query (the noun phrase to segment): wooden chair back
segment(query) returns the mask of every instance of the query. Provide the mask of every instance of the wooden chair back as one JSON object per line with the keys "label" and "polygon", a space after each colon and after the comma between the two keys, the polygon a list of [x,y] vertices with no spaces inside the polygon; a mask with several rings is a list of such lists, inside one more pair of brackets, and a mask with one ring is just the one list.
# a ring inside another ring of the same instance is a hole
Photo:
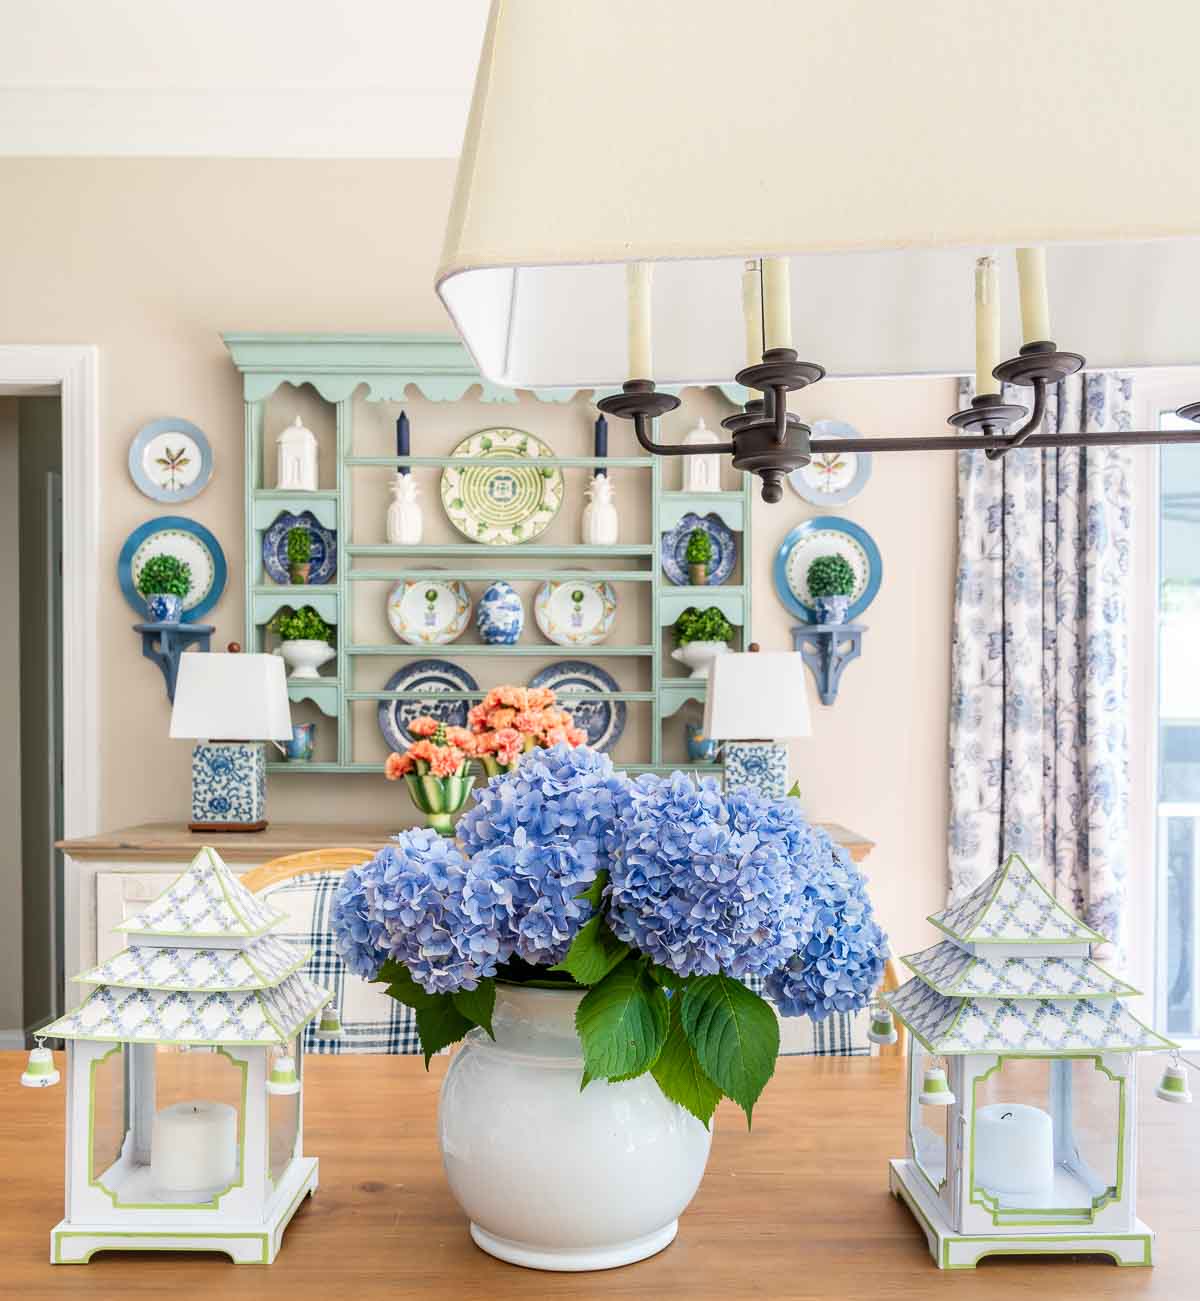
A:
{"label": "wooden chair back", "polygon": [[334,871],[341,872],[366,862],[374,856],[375,850],[359,848],[332,848],[307,851],[279,857],[247,872],[240,877],[241,883],[252,892],[257,892],[281,881],[307,873],[319,871]]}

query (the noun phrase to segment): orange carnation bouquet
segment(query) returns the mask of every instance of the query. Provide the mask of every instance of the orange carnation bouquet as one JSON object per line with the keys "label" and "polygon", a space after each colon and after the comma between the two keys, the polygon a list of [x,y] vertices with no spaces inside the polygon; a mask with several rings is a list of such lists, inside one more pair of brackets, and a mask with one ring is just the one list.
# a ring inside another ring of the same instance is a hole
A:
{"label": "orange carnation bouquet", "polygon": [[416,807],[425,814],[428,825],[443,835],[453,835],[452,816],[464,807],[475,778],[467,774],[469,761],[476,753],[477,738],[467,729],[445,725],[440,720],[421,715],[408,724],[409,733],[418,738],[404,753],[390,753],[385,765],[385,778],[394,781],[403,778]]}
{"label": "orange carnation bouquet", "polygon": [[586,744],[587,736],[583,729],[576,727],[570,713],[558,706],[555,692],[549,688],[502,686],[488,692],[483,701],[471,708],[468,715],[468,733],[475,747],[470,752],[481,764],[489,778],[514,770],[522,754],[537,747],[548,748],[561,742],[574,747]]}

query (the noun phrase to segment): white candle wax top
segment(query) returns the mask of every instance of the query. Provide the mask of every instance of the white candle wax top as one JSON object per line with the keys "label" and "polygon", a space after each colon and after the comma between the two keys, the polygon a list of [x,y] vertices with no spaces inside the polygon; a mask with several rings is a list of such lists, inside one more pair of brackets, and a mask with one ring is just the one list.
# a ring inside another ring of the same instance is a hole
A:
{"label": "white candle wax top", "polygon": [[1030,1105],[1014,1103],[996,1103],[977,1108],[975,1115],[974,1136],[974,1179],[976,1186],[996,1192],[1012,1194],[1033,1194],[1047,1192],[1052,1187],[1054,1167],[1052,1118],[1046,1111]]}
{"label": "white candle wax top", "polygon": [[184,1101],[159,1110],[154,1119],[151,1150],[151,1173],[153,1186],[170,1193],[209,1191],[229,1187],[237,1177],[237,1110],[225,1103],[205,1101]]}

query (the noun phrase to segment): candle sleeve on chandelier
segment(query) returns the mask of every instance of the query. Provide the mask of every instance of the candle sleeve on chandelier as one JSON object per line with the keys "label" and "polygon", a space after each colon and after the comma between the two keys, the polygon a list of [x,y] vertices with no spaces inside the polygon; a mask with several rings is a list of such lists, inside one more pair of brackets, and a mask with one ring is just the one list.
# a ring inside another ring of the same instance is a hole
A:
{"label": "candle sleeve on chandelier", "polygon": [[647,262],[627,264],[628,324],[628,362],[630,379],[653,379],[652,326],[652,264]]}
{"label": "candle sleeve on chandelier", "polygon": [[790,289],[790,259],[782,257],[764,259],[762,263],[762,283],[765,348],[792,348],[791,296]]}
{"label": "candle sleeve on chandelier", "polygon": [[976,395],[999,394],[1001,390],[1000,382],[991,374],[1002,359],[999,349],[999,287],[998,265],[995,257],[985,255],[975,262]]}
{"label": "candle sleeve on chandelier", "polygon": [[742,285],[746,346],[746,366],[756,365],[762,360],[763,346],[763,312],[761,267],[756,259],[747,261],[743,270]]}
{"label": "candle sleeve on chandelier", "polygon": [[1049,317],[1046,252],[1043,247],[1017,248],[1016,255],[1019,283],[1023,344],[1052,340]]}

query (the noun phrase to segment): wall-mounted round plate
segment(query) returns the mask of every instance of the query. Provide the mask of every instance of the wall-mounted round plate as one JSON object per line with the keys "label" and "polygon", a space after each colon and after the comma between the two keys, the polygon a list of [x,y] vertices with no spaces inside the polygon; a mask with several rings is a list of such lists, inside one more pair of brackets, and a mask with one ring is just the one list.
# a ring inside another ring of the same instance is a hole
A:
{"label": "wall-mounted round plate", "polygon": [[165,418],[150,422],[139,431],[130,444],[128,459],[129,472],[135,484],[145,495],[158,502],[177,503],[192,499],[207,486],[213,471],[213,455],[207,438],[197,426],[181,418]]}
{"label": "wall-mounted round plate", "polygon": [[[447,726],[466,726],[471,700],[437,700],[435,696],[429,699],[413,701],[384,700],[379,702],[377,714],[379,727],[385,741],[393,751],[402,752],[415,740],[408,731],[408,724],[421,715],[433,717]],[[446,660],[426,659],[407,664],[389,678],[383,689],[394,692],[478,692],[478,683],[465,669]]]}
{"label": "wall-mounted round plate", "polygon": [[587,732],[587,743],[591,748],[604,752],[614,747],[622,735],[626,722],[626,702],[607,699],[574,701],[571,696],[582,693],[620,692],[619,683],[604,669],[583,660],[563,660],[542,669],[529,680],[528,687],[549,687],[557,693],[558,704],[572,715],[575,725]]}
{"label": "wall-mounted round plate", "polygon": [[878,592],[882,577],[882,561],[877,545],[868,533],[857,524],[834,516],[820,516],[805,522],[789,532],[776,555],[774,577],[777,594],[787,609],[803,621],[813,623],[817,621],[816,611],[807,585],[808,568],[817,557],[838,554],[846,559],[855,575],[855,584],[846,618],[851,622],[865,611]]}
{"label": "wall-mounted round plate", "polygon": [[131,533],[122,547],[118,561],[118,578],[122,591],[131,607],[144,619],[146,611],[145,602],[137,589],[137,580],[143,566],[153,555],[169,553],[188,564],[191,572],[191,587],[183,602],[183,622],[196,622],[210,611],[224,591],[227,575],[226,560],[217,539],[202,525],[186,517],[164,516],[146,522]]}
{"label": "wall-mounted round plate", "polygon": [[481,464],[445,467],[440,486],[444,509],[455,528],[470,540],[490,545],[513,545],[536,538],[550,526],[565,496],[562,470],[555,466],[538,467],[531,462],[556,455],[551,447],[528,432],[509,428],[491,428],[474,433],[453,448],[452,457],[513,460],[529,459],[529,467],[508,465],[493,467]]}
{"label": "wall-mounted round plate", "polygon": [[467,585],[459,581],[436,581],[409,579],[397,582],[389,591],[387,597],[387,616],[391,628],[401,640],[414,645],[439,645],[451,643],[460,636],[469,623],[472,605]]}
{"label": "wall-mounted round plate", "polygon": [[614,587],[606,581],[551,581],[543,583],[536,593],[534,604],[534,615],[539,629],[549,641],[565,646],[591,646],[603,642],[609,635],[615,618],[617,599]]}
{"label": "wall-mounted round plate", "polygon": [[[840,452],[821,452],[814,455],[810,463],[791,472],[787,477],[791,487],[804,500],[819,507],[845,504],[858,495],[869,480],[873,460],[869,453]],[[813,437],[818,439],[861,438],[862,434],[849,423],[833,420],[818,420],[811,427]]]}

